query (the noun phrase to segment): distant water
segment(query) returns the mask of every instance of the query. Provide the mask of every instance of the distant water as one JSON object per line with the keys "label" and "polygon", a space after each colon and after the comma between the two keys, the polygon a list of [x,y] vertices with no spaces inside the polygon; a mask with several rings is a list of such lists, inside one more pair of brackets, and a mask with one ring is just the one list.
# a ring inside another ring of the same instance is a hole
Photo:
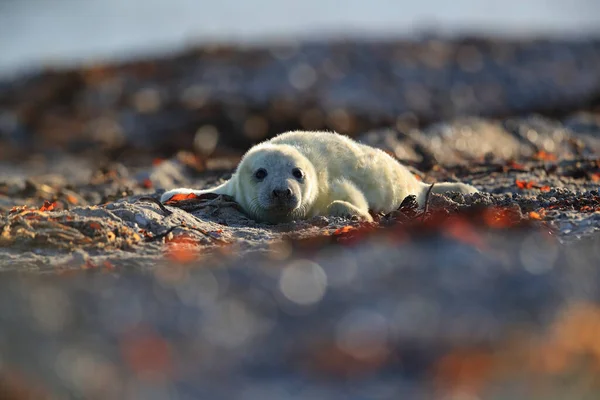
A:
{"label": "distant water", "polygon": [[557,36],[585,35],[600,32],[600,0],[309,0],[293,1],[271,0],[41,0],[0,0],[0,75],[28,68],[77,62],[121,58],[181,49],[189,45],[217,41],[253,42],[269,40],[350,36],[358,37],[399,35],[406,36],[417,33],[424,28],[443,34],[453,34],[465,32],[517,36],[542,33]]}

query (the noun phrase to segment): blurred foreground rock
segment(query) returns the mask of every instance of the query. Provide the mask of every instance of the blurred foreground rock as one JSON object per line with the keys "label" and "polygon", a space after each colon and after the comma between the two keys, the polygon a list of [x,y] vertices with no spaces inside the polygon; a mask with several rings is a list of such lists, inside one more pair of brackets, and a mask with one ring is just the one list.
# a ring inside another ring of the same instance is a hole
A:
{"label": "blurred foreground rock", "polygon": [[600,326],[598,252],[598,238],[562,246],[542,230],[473,230],[463,225],[463,231],[427,234],[407,240],[392,234],[312,250],[282,247],[263,255],[185,265],[163,261],[153,262],[151,270],[97,268],[86,273],[32,277],[4,274],[0,282],[0,302],[2,326],[0,381],[6,390],[42,399],[47,393],[59,398],[187,399],[208,398],[249,399],[358,399],[425,398],[535,399],[562,398],[595,399],[600,393],[597,377],[598,355],[596,334]]}

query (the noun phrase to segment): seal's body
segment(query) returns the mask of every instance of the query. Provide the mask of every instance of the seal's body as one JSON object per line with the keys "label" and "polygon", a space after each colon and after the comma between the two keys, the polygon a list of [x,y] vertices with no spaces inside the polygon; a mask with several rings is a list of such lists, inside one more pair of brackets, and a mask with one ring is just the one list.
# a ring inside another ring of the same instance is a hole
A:
{"label": "seal's body", "polygon": [[[389,212],[397,209],[407,195],[416,195],[418,203],[423,206],[430,185],[417,180],[407,168],[383,151],[357,142],[345,136],[328,132],[293,131],[281,134],[250,149],[243,157],[236,171],[228,181],[218,187],[206,190],[176,189],[162,194],[161,201],[165,202],[176,194],[196,194],[213,193],[231,195],[249,215],[259,221],[276,223],[307,218],[319,215],[342,216],[354,216],[371,221],[370,212]],[[473,193],[478,189],[463,183],[437,183],[432,190],[436,193],[450,192]]]}

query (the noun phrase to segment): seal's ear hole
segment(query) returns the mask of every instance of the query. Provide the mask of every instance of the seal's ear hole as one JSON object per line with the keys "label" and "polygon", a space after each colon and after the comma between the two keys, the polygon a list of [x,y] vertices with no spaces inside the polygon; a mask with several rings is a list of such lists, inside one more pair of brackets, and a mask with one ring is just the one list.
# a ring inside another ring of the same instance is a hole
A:
{"label": "seal's ear hole", "polygon": [[292,170],[292,174],[296,179],[301,180],[304,176],[304,172],[299,168],[295,168]]}
{"label": "seal's ear hole", "polygon": [[267,171],[263,168],[261,168],[257,170],[254,175],[256,179],[261,180],[262,180],[268,175]]}

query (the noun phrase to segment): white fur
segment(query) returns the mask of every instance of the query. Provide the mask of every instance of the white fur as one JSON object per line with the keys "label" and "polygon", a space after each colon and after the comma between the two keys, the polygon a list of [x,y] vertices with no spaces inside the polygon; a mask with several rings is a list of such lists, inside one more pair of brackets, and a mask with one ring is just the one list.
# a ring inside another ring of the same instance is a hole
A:
{"label": "white fur", "polygon": [[[216,188],[204,190],[176,189],[164,193],[160,198],[163,203],[176,194],[196,194],[213,193],[231,195],[248,214],[260,221],[276,222],[313,217],[319,215],[356,216],[369,221],[373,220],[368,212],[389,212],[397,209],[407,195],[416,195],[418,203],[423,206],[429,185],[416,179],[408,169],[385,152],[357,142],[346,136],[328,132],[293,131],[284,133],[253,147],[245,154],[232,178]],[[283,186],[290,188],[294,194],[292,209],[284,213],[273,211],[271,201],[268,196],[274,188]],[[441,183],[434,186],[433,191],[437,193],[449,192],[474,193],[478,189],[463,183]],[[257,168],[267,168],[269,175],[264,181],[257,182],[253,175]],[[302,168],[306,175],[303,182],[299,182],[290,174],[293,167]]]}

